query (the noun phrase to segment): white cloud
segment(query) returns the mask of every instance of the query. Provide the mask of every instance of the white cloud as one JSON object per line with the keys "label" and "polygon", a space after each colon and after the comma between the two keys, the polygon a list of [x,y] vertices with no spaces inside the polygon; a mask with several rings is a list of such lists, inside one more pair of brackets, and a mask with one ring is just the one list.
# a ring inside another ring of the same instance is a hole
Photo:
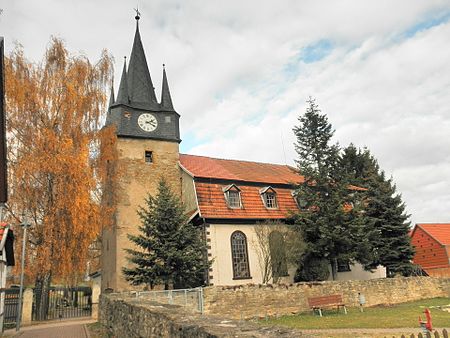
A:
{"label": "white cloud", "polygon": [[[161,82],[162,63],[166,63],[174,104],[181,116],[181,135],[195,135],[195,143],[189,152],[205,155],[292,164],[295,157],[292,128],[297,122],[297,116],[305,110],[305,101],[309,95],[313,95],[336,129],[336,140],[345,145],[352,142],[360,146],[368,146],[386,171],[393,174],[414,221],[450,221],[449,213],[445,206],[449,205],[450,139],[447,135],[450,129],[450,47],[448,43],[450,6],[447,1],[363,1],[351,0],[337,1],[297,0],[269,1],[190,1],[161,0],[142,3],[140,28],[154,83],[158,94]],[[26,55],[35,60],[42,56],[50,35],[64,37],[70,50],[83,51],[92,59],[98,58],[102,48],[107,48],[116,57],[116,80],[120,77],[123,56],[130,53],[134,28],[132,4],[107,0],[67,2],[48,0],[35,1],[21,0],[2,5],[4,11],[0,18],[0,30],[5,36],[8,50],[12,48],[12,41],[18,39],[24,46]],[[329,42],[328,54],[318,62],[304,63],[302,57],[307,49],[321,41]],[[430,28],[430,23],[439,21],[443,23]],[[193,140],[185,140],[184,144],[193,145]]]}

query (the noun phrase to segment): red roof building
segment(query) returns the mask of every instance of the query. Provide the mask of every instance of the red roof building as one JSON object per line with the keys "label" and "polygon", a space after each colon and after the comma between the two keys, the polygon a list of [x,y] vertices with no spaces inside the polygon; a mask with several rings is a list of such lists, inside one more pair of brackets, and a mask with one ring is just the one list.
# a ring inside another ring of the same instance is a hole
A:
{"label": "red roof building", "polygon": [[416,225],[411,234],[412,242],[416,251],[413,261],[416,264],[420,265],[430,276],[439,277],[450,277],[450,223],[422,223]]}
{"label": "red roof building", "polygon": [[[284,221],[293,213],[297,212],[302,202],[294,193],[296,185],[304,181],[304,177],[292,166],[246,161],[221,159],[192,155],[180,154],[179,163],[182,172],[181,176],[182,196],[183,202],[193,223],[203,228],[208,246],[207,255],[213,261],[208,276],[208,284],[227,285],[262,282],[260,261],[256,230],[257,224],[269,221]],[[381,268],[372,273],[363,270],[361,266],[353,265],[338,273],[338,279],[367,279],[385,277],[385,271]],[[279,282],[292,283],[296,267],[292,267],[289,273],[280,277]],[[366,190],[361,188],[350,186],[354,190]]]}

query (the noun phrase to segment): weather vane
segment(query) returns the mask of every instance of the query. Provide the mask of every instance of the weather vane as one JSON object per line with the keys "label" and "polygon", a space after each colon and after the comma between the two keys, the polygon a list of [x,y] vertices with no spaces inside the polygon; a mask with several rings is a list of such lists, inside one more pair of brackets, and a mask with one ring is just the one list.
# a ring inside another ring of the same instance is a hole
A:
{"label": "weather vane", "polygon": [[136,13],[135,19],[138,20],[140,19],[140,16],[141,14],[138,9],[138,5],[136,8],[137,9],[133,9],[137,12]]}

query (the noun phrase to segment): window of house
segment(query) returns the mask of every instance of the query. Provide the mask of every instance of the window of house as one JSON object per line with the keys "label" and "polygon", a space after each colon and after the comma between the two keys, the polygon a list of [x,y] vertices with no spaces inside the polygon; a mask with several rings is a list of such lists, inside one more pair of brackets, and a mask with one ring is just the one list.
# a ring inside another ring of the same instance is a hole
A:
{"label": "window of house", "polygon": [[145,151],[145,162],[148,163],[153,163],[153,155],[152,151]]}
{"label": "window of house", "polygon": [[299,194],[293,191],[292,193],[291,193],[299,209],[303,210],[307,208],[307,203],[306,199],[300,197]]}
{"label": "window of house", "polygon": [[241,200],[240,189],[236,186],[233,184],[223,188],[223,189],[228,207],[233,208],[241,208],[242,206]]}
{"label": "window of house", "polygon": [[240,231],[234,231],[231,236],[231,245],[232,261],[233,275],[233,279],[242,279],[251,278],[250,273],[248,257],[247,240],[245,234]]}
{"label": "window of house", "polygon": [[272,231],[269,235],[269,243],[270,255],[272,266],[272,274],[275,284],[278,278],[288,276],[287,260],[286,258],[285,241],[283,235],[280,231]]}
{"label": "window of house", "polygon": [[269,187],[262,189],[260,192],[261,195],[265,206],[266,206],[266,208],[274,209],[278,207],[277,202],[276,193],[273,188]]}
{"label": "window of house", "polygon": [[348,260],[338,260],[337,263],[337,271],[340,272],[347,272],[351,271],[350,265]]}

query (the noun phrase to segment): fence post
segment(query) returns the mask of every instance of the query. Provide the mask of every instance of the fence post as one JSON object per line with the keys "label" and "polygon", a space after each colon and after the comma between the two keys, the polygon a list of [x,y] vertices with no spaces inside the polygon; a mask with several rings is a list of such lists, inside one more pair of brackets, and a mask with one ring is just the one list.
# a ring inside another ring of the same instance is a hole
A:
{"label": "fence post", "polygon": [[26,326],[27,325],[31,325],[32,319],[32,314],[33,294],[33,289],[31,288],[26,288],[23,295],[22,317],[22,325]]}
{"label": "fence post", "polygon": [[91,315],[93,319],[98,319],[99,303],[100,289],[100,285],[97,284],[93,284],[92,287],[92,310],[91,308],[92,315]]}
{"label": "fence post", "polygon": [[198,292],[199,298],[199,309],[201,314],[203,314],[204,309],[202,308],[204,307],[203,300],[203,289],[201,286],[199,289],[199,294]]}

